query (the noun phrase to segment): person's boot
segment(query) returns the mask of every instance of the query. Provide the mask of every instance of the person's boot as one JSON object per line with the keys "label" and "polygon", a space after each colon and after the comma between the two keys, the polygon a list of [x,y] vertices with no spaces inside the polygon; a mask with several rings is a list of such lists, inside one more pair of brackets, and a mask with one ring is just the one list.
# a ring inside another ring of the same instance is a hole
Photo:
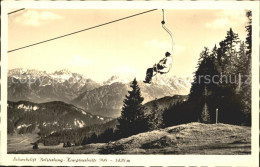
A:
{"label": "person's boot", "polygon": [[143,80],[144,83],[151,84],[151,76],[148,74],[147,73],[145,80],[144,82]]}
{"label": "person's boot", "polygon": [[151,84],[151,81],[148,81],[147,80],[143,81],[144,83]]}

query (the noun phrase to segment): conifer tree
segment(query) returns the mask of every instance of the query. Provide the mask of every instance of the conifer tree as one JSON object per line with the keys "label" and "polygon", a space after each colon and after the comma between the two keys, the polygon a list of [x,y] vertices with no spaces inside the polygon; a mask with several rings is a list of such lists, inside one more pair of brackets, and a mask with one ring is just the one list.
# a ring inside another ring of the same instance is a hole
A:
{"label": "conifer tree", "polygon": [[105,130],[99,137],[99,142],[105,142],[106,143],[110,141],[113,141],[115,137],[115,133],[113,128],[109,128]]}
{"label": "conifer tree", "polygon": [[221,68],[222,73],[225,69],[224,63],[225,65],[227,62],[226,63],[227,59],[225,57],[225,55],[227,48],[224,41],[220,41],[222,42],[219,42],[219,46],[220,46],[217,50],[217,58],[218,64]]}
{"label": "conifer tree", "polygon": [[202,110],[201,118],[201,122],[204,123],[210,123],[211,121],[210,120],[210,116],[207,103],[205,101],[205,103]]}
{"label": "conifer tree", "polygon": [[88,144],[89,139],[87,138],[89,137],[85,136],[81,144],[81,145],[85,145]]}
{"label": "conifer tree", "polygon": [[227,35],[224,41],[225,48],[226,52],[224,54],[224,58],[225,60],[223,65],[225,70],[221,72],[223,72],[228,75],[230,75],[230,76],[235,74],[235,67],[237,63],[237,58],[238,56],[237,49],[236,49],[240,41],[238,35],[239,34],[234,33],[231,27],[230,29],[227,33]]}
{"label": "conifer tree", "polygon": [[133,89],[130,91],[128,91],[129,95],[126,95],[122,109],[121,113],[121,117],[118,119],[119,123],[117,127],[119,132],[122,136],[122,137],[126,137],[132,135],[148,130],[147,123],[145,119],[144,109],[145,109],[144,105],[142,103],[144,99],[141,95],[141,92],[137,82],[135,78],[130,86]]}
{"label": "conifer tree", "polygon": [[248,52],[250,56],[251,59],[252,42],[252,11],[248,11],[247,10],[246,15],[248,19],[248,22],[246,28],[247,34],[246,41]]}
{"label": "conifer tree", "polygon": [[205,84],[203,75],[204,77],[205,73],[205,67],[203,67],[206,62],[206,60],[205,59],[209,57],[209,49],[205,47],[204,49],[205,50],[201,52],[200,57],[198,61],[197,69],[194,76],[194,81],[193,81],[189,96],[189,100],[193,101],[194,100],[199,100],[198,97],[202,96],[204,90]]}
{"label": "conifer tree", "polygon": [[89,140],[91,144],[92,143],[97,143],[98,141],[97,142],[98,138],[98,137],[96,133],[94,132],[91,136]]}
{"label": "conifer tree", "polygon": [[66,146],[69,147],[71,147],[71,145],[70,141],[68,141]]}
{"label": "conifer tree", "polygon": [[240,94],[241,94],[241,100],[243,113],[245,118],[244,123],[244,124],[249,125],[251,125],[251,80],[252,74],[251,70],[252,70],[251,66],[252,64],[251,60],[252,46],[252,11],[247,11],[246,14],[248,21],[246,28],[247,34],[246,41],[246,45],[245,47],[247,48],[246,52],[247,53],[243,52],[243,58],[241,58],[241,64],[243,65],[241,70],[245,71],[242,74],[242,82]]}
{"label": "conifer tree", "polygon": [[163,125],[163,120],[162,115],[159,111],[159,108],[157,99],[156,98],[153,102],[152,109],[151,113],[148,116],[148,121],[147,119],[149,130],[153,130],[160,129]]}
{"label": "conifer tree", "polygon": [[[189,101],[195,103],[196,105],[194,109],[197,113],[197,118],[200,122],[205,102],[206,101],[208,102],[207,107],[209,111],[209,115],[210,115],[214,116],[214,112],[216,107],[217,107],[217,100],[219,97],[219,80],[220,72],[219,74],[220,69],[219,65],[217,61],[218,57],[218,48],[215,46],[212,51],[211,54],[208,50],[208,48],[205,48],[203,52],[202,51],[201,56],[199,60],[198,67],[197,71],[195,72],[194,81],[192,84],[191,90],[189,96]],[[207,90],[207,94],[205,97],[205,90]]]}
{"label": "conifer tree", "polygon": [[233,31],[231,27],[229,31],[227,31],[227,35],[225,39],[226,48],[227,47],[229,52],[233,52],[237,51],[235,49],[236,44],[240,43],[239,42],[239,39],[238,34]]}

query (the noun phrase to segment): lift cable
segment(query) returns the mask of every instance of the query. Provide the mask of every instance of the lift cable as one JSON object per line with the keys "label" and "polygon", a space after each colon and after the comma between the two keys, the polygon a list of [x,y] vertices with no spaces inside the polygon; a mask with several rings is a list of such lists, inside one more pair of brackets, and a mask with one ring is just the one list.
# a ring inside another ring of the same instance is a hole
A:
{"label": "lift cable", "polygon": [[8,15],[21,11],[26,9],[25,8],[21,8],[21,9],[16,10],[8,13]]}
{"label": "lift cable", "polygon": [[108,22],[98,25],[84,29],[74,32],[60,36],[46,40],[32,44],[22,47],[14,49],[8,51],[8,53],[23,49],[33,46],[44,43],[54,40],[68,36],[72,35],[85,31],[100,27],[106,25],[117,22],[123,20],[133,17],[144,14],[150,12],[157,10],[158,9],[153,9],[151,10],[150,10],[143,12],[132,15],[125,17],[115,20]]}

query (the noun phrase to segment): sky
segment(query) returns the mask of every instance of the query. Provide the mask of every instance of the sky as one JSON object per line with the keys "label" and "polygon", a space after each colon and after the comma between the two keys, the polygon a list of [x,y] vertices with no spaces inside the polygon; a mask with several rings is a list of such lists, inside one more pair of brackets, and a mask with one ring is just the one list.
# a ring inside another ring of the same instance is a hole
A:
{"label": "sky", "polygon": [[[113,75],[135,77],[139,80],[144,80],[146,69],[150,67],[164,57],[165,52],[171,50],[171,39],[169,35],[161,26],[162,16],[162,9],[151,12],[87,31],[38,45],[13,52],[8,53],[8,69],[21,68],[42,70],[48,72],[53,72],[58,70],[65,69],[82,74],[96,81],[101,82],[108,79]],[[244,10],[200,10],[166,9],[166,27],[171,31],[174,36],[175,42],[173,58],[172,70],[166,75],[170,76],[174,75],[180,77],[192,77],[196,69],[199,56],[204,47],[208,47],[211,50],[215,44],[218,46],[219,42],[224,39],[228,30],[232,28],[235,33],[238,33],[240,39],[245,40],[246,35],[245,26],[247,21]],[[79,10],[71,9],[26,9],[8,16],[8,50],[10,50],[28,45],[97,25],[114,20],[145,11],[150,9],[84,9]]]}

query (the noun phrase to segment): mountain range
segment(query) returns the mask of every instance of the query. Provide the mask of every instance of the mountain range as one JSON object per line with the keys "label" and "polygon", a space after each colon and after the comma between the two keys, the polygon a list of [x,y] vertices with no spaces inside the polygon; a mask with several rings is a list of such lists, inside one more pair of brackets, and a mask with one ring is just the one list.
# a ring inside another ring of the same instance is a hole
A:
{"label": "mountain range", "polygon": [[93,115],[85,111],[84,110],[73,105],[58,101],[49,102],[45,103],[33,103],[28,101],[24,101],[14,102],[8,101],[8,109],[7,113],[8,119],[8,133],[10,134],[15,133],[20,134],[33,133],[37,133],[41,136],[46,136],[61,130],[67,130],[88,127],[92,125],[103,124],[111,120],[110,118],[104,117],[97,115]]}
{"label": "mountain range", "polygon": [[[8,101],[19,101],[23,100],[37,103],[41,103],[53,101],[61,101],[72,104],[83,109],[88,112],[95,115],[99,115],[107,117],[119,117],[125,96],[130,89],[130,85],[133,79],[119,77],[117,76],[113,76],[106,81],[100,83],[77,73],[73,73],[67,70],[62,70],[52,73],[48,73],[44,71],[19,69],[8,70]],[[166,96],[181,95],[188,95],[191,85],[191,78],[182,78],[174,76],[170,77],[166,75],[156,75],[153,79],[152,84],[146,84],[141,81],[137,81],[141,90],[141,94],[144,98],[144,103],[148,102],[157,98],[161,98]]]}
{"label": "mountain range", "polygon": [[33,70],[19,69],[8,70],[8,100],[12,101],[16,101],[25,100],[38,103],[53,101],[61,101],[68,102],[77,97],[81,93],[100,87],[100,84],[92,80],[87,78],[80,74],[70,72],[67,70],[63,70],[57,71],[53,73],[47,73],[44,71]]}
{"label": "mountain range", "polygon": [[[37,134],[41,137],[38,141],[45,144],[43,145],[57,145],[61,142],[71,141],[71,142],[75,141],[82,142],[85,136],[90,136],[94,133],[98,135],[102,134],[108,129],[113,129],[115,130],[118,123],[117,119],[113,119],[96,115],[93,115],[73,105],[62,102],[33,103],[27,101],[13,102],[8,101],[8,134],[23,134],[28,135],[33,134]],[[158,105],[158,110],[155,111],[161,114],[167,108],[169,108],[179,102],[186,101],[188,96],[176,95],[172,97],[164,97],[156,100]],[[154,100],[144,104],[145,108],[145,115],[146,115],[152,112],[155,112],[153,104]]]}

